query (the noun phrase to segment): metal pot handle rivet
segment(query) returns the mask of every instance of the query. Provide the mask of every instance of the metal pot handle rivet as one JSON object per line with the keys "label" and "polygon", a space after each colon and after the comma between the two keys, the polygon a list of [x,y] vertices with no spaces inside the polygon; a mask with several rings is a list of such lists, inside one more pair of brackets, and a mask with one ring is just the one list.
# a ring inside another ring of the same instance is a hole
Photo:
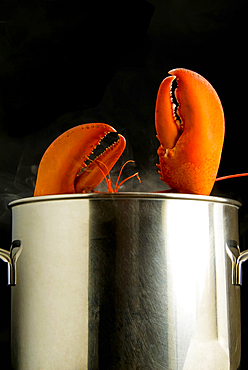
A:
{"label": "metal pot handle rivet", "polygon": [[248,250],[241,252],[238,243],[234,240],[229,240],[226,244],[226,251],[228,255],[232,262],[232,284],[235,285],[242,285],[242,263],[246,261],[248,258]]}
{"label": "metal pot handle rivet", "polygon": [[0,257],[3,261],[8,263],[8,285],[15,286],[17,281],[16,263],[22,251],[22,247],[21,242],[20,240],[14,240],[11,244],[10,251],[5,250],[0,248]]}

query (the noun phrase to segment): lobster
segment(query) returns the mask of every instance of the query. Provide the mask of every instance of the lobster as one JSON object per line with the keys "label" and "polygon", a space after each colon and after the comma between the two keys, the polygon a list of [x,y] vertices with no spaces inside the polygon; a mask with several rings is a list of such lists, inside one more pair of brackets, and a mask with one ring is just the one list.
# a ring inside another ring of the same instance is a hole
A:
{"label": "lobster", "polygon": [[[215,182],[220,162],[224,139],[225,126],[224,121],[224,114],[221,102],[215,90],[207,80],[195,72],[186,69],[180,68],[169,71],[170,76],[163,80],[158,91],[155,109],[155,124],[157,135],[160,145],[157,152],[159,157],[158,171],[162,180],[171,188],[169,192],[174,192],[205,195],[209,195]],[[94,191],[95,187],[105,178],[109,192],[117,192],[123,182],[134,176],[140,180],[137,172],[119,184],[120,172],[114,191],[111,186],[110,171],[125,149],[126,142],[124,137],[118,133],[118,139],[94,160],[89,159],[91,154],[104,137],[112,132],[117,132],[114,128],[104,123],[93,123],[77,126],[67,131],[57,138],[48,148],[42,158],[39,166],[34,196],[71,193],[85,193]],[[223,178],[246,176],[247,174],[228,176]]]}

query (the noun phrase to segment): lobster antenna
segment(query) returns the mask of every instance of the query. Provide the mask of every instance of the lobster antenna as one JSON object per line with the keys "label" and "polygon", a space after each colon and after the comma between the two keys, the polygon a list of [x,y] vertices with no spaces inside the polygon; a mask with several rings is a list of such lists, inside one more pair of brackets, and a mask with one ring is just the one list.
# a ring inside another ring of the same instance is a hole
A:
{"label": "lobster antenna", "polygon": [[[107,167],[106,164],[99,160],[96,160],[95,162],[91,160],[93,162],[97,165],[102,173],[107,184],[109,194],[110,193],[117,193],[121,185],[128,180],[136,176],[140,183],[141,183],[140,176],[139,178],[138,172],[137,172],[123,180],[120,184],[118,184],[123,170],[127,163],[132,162],[134,163],[136,161],[132,160],[129,160],[125,162],[121,168],[121,169],[118,176],[114,190],[113,189],[111,183],[111,179],[110,172]],[[104,166],[107,171],[107,173],[106,175],[104,171],[101,167],[100,164]],[[109,177],[110,178],[107,178],[107,174]]]}
{"label": "lobster antenna", "polygon": [[140,183],[141,183],[141,181],[138,175],[138,172],[137,172],[134,174],[130,176],[125,179],[118,185],[120,178],[120,177],[125,166],[129,163],[133,163],[136,161],[132,160],[129,160],[125,162],[121,168],[121,169],[118,176],[115,187],[114,192],[117,193],[121,185],[128,180],[136,176]]}
{"label": "lobster antenna", "polygon": [[233,178],[243,177],[248,176],[248,173],[241,173],[243,174],[238,174],[225,176],[216,178],[216,181],[220,181]]}

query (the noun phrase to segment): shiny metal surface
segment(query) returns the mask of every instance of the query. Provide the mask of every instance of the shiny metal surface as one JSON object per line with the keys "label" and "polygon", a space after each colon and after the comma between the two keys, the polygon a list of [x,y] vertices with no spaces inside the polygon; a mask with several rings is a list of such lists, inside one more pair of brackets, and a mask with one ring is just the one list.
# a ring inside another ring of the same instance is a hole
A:
{"label": "shiny metal surface", "polygon": [[10,251],[5,250],[0,248],[0,259],[1,259],[8,264],[8,285],[12,286],[16,285],[17,278],[17,274],[16,267],[17,261],[22,251],[22,246],[20,241],[18,240],[14,240],[11,244]]}
{"label": "shiny metal surface", "polygon": [[227,254],[228,254],[232,262],[232,283],[236,285],[242,285],[242,265],[248,258],[248,251],[246,250],[240,253],[240,249],[235,240],[234,242],[231,240],[227,242],[226,247]]}
{"label": "shiny metal surface", "polygon": [[93,194],[89,195],[37,197],[12,202],[13,226],[12,240],[21,240],[22,252],[17,263],[18,283],[12,290],[12,353],[13,369],[23,370],[54,369],[90,370],[105,369],[132,370],[136,369],[169,370],[237,370],[240,365],[240,286],[232,283],[234,266],[240,255],[236,254],[234,261],[232,248],[239,246],[238,213],[239,203],[223,198],[177,195],[128,193],[109,195]]}

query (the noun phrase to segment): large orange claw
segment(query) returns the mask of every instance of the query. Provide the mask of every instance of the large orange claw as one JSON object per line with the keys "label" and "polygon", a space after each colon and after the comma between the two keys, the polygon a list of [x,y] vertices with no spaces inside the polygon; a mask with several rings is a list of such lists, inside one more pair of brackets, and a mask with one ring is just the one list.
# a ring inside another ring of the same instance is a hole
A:
{"label": "large orange claw", "polygon": [[[189,193],[205,195],[209,195],[213,187],[218,171],[224,139],[224,114],[220,100],[216,92],[207,80],[198,74],[192,71],[184,69],[174,69],[169,72],[172,76],[168,77],[162,81],[158,93],[155,112],[155,124],[158,138],[161,144],[158,150],[160,164],[158,166],[161,179],[166,183],[175,191],[182,193]],[[173,85],[176,81],[177,85],[175,91]]]}
{"label": "large orange claw", "polygon": [[[34,195],[35,196],[84,192],[92,191],[103,179],[106,172],[106,167],[110,171],[124,150],[126,143],[123,136],[118,135],[118,141],[108,148],[92,162],[87,167],[86,162],[89,158],[89,156],[99,143],[108,133],[117,131],[112,127],[103,123],[95,123],[91,124],[84,124],[73,128],[67,131],[60,136],[48,147],[41,160],[39,167]],[[85,168],[81,174],[80,171]]]}

